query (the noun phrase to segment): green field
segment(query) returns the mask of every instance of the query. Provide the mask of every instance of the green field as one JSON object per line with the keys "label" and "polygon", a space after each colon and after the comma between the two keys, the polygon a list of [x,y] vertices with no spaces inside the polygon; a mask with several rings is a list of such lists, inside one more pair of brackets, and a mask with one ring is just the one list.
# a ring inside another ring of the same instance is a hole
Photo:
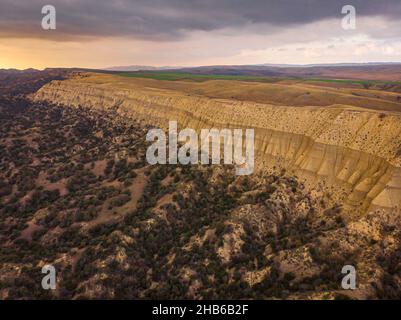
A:
{"label": "green field", "polygon": [[401,83],[401,82],[393,81],[389,81],[369,80],[347,79],[334,79],[314,78],[306,78],[305,81],[322,82],[334,83],[349,84],[357,84],[365,86],[376,85],[400,85]]}
{"label": "green field", "polygon": [[181,72],[117,72],[116,75],[135,78],[145,78],[158,80],[177,81],[190,81],[201,82],[211,80],[226,80],[247,81],[258,82],[271,83],[288,80],[314,82],[337,83],[347,85],[358,85],[362,88],[368,88],[372,86],[378,86],[382,87],[385,86],[400,85],[401,82],[389,81],[368,80],[348,79],[336,79],[314,78],[301,78],[279,77],[257,76],[235,75],[209,74],[196,74]]}

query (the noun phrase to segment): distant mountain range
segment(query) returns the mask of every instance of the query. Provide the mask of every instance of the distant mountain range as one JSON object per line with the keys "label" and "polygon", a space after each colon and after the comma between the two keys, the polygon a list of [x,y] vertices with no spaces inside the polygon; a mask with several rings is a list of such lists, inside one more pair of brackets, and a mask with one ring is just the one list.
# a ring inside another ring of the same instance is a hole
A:
{"label": "distant mountain range", "polygon": [[103,69],[109,71],[151,71],[174,70],[183,70],[204,69],[217,68],[221,69],[224,68],[228,69],[232,68],[239,69],[259,67],[287,68],[297,68],[320,67],[356,67],[369,66],[392,65],[401,65],[401,62],[369,62],[365,63],[344,63],[322,64],[272,64],[268,63],[262,64],[238,65],[222,65],[200,66],[187,67],[177,66],[163,66],[159,67],[151,66],[138,65],[122,66],[115,66]]}
{"label": "distant mountain range", "polygon": [[39,72],[58,74],[71,71],[92,72],[104,73],[129,72],[141,72],[145,71],[149,73],[157,72],[174,73],[187,73],[197,75],[216,75],[239,76],[264,77],[306,79],[342,79],[369,80],[401,82],[401,63],[393,62],[386,63],[376,62],[370,62],[368,63],[347,63],[325,64],[294,65],[288,64],[270,64],[248,65],[223,65],[192,67],[176,67],[166,66],[160,67],[133,65],[129,66],[119,66],[103,69],[67,68],[49,68],[42,71],[33,69],[20,70],[12,69],[6,69],[1,71],[0,77],[4,78],[12,75],[16,73],[22,73],[28,75],[33,75]]}
{"label": "distant mountain range", "polygon": [[132,65],[128,66],[116,66],[104,69],[104,70],[111,71],[154,71],[167,70],[181,68],[183,67],[175,66],[176,67],[166,66],[159,67],[149,66],[135,65]]}

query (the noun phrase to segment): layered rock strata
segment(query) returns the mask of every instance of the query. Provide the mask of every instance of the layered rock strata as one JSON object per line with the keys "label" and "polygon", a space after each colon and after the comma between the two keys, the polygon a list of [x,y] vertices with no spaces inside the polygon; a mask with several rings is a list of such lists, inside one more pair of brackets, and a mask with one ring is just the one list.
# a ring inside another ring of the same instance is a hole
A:
{"label": "layered rock strata", "polygon": [[279,169],[283,168],[302,179],[312,186],[322,186],[333,200],[342,202],[346,208],[358,215],[377,208],[396,209],[401,207],[401,112],[386,112],[345,105],[291,107],[227,99],[219,99],[150,85],[158,81],[146,81],[142,84],[139,80],[107,75],[89,75],[62,81],[54,81],[44,86],[30,98],[36,102],[45,101],[75,107],[81,106],[98,109],[115,109],[118,113],[158,126],[167,127],[169,120],[176,120],[181,128],[188,127],[197,130],[204,128],[255,128],[255,161],[258,168]]}

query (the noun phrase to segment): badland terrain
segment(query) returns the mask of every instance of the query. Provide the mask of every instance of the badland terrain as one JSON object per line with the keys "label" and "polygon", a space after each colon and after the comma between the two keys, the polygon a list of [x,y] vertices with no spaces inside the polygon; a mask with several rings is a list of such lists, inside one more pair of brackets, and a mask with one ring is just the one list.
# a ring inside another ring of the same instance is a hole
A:
{"label": "badland terrain", "polygon": [[[144,299],[400,299],[401,281],[401,78],[399,65],[370,65],[364,66],[271,67],[209,67],[174,70],[126,72],[57,69],[16,71],[0,71],[0,298],[5,299],[47,298],[64,299],[106,298]],[[149,129],[156,127],[167,129],[169,120],[177,121],[180,128],[255,129],[255,172],[248,176],[235,176],[235,167],[227,165],[148,165],[145,155],[148,144],[145,137]],[[54,265],[57,271],[57,290],[43,290],[41,286],[41,267],[46,264]],[[353,265],[357,272],[357,290],[344,290],[341,286],[343,265]]]}

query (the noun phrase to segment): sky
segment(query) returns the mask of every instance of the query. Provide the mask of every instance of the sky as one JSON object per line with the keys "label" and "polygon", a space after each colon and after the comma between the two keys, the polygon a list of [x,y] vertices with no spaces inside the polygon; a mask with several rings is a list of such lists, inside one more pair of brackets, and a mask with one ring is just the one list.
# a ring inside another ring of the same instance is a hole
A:
{"label": "sky", "polygon": [[[130,0],[63,0],[0,0],[0,68],[19,68],[74,67],[101,68],[132,65],[172,66],[234,65],[271,63],[276,64],[305,64],[359,62],[401,62],[401,0]],[[56,30],[46,30],[42,29],[42,6],[52,4],[56,10]],[[353,5],[356,10],[356,29],[346,30],[342,26],[342,21],[345,16],[341,11],[344,5]]]}

